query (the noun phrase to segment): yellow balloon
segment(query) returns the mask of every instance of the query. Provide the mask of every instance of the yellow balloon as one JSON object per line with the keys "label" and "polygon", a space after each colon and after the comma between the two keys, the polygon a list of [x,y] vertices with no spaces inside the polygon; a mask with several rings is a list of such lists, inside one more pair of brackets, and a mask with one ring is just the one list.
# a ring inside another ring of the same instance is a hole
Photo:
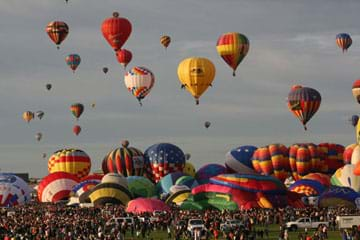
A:
{"label": "yellow balloon", "polygon": [[195,177],[196,171],[194,165],[190,162],[187,161],[185,164],[185,167],[183,169],[183,173],[190,176]]}
{"label": "yellow balloon", "polygon": [[214,79],[215,75],[215,67],[213,63],[209,60],[205,58],[191,57],[193,58],[188,58],[184,60],[179,64],[178,69],[178,78],[182,84],[182,88],[186,88],[192,95],[195,99],[197,104],[199,104],[199,100],[200,96],[204,93],[211,84]]}

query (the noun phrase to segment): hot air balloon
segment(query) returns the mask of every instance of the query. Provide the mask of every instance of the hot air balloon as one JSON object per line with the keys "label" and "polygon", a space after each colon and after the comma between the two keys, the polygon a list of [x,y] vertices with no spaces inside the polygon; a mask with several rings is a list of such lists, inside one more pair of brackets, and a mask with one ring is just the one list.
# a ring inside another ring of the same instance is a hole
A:
{"label": "hot air balloon", "polygon": [[51,40],[56,44],[58,49],[61,43],[67,36],[69,32],[69,30],[68,26],[65,22],[59,21],[53,21],[48,24],[46,28],[46,31]]}
{"label": "hot air balloon", "polygon": [[267,146],[259,148],[254,152],[252,159],[253,166],[256,171],[264,175],[271,175],[277,178],[281,181],[284,182],[287,177],[288,177],[290,170],[288,155],[288,148],[281,144],[272,144]]}
{"label": "hot air balloon", "polygon": [[249,41],[246,36],[240,33],[234,32],[230,32],[224,34],[220,36],[217,42],[216,48],[218,53],[223,59],[233,70],[233,76],[235,76],[235,73],[236,69],[241,62],[247,54],[249,50],[249,45],[250,47]]}
{"label": "hot air balloon", "polygon": [[117,173],[121,174],[126,177],[129,176],[142,176],[144,171],[144,158],[143,153],[139,150],[133,147],[129,147],[129,143],[125,141],[122,143],[122,147],[115,149],[107,154],[104,158],[102,162],[102,169],[104,173]]}
{"label": "hot air balloon", "polygon": [[321,162],[321,172],[328,174],[333,174],[336,170],[344,165],[343,154],[345,148],[343,145],[332,143],[320,143],[319,145],[318,143],[318,148],[320,156]]}
{"label": "hot air balloon", "polygon": [[295,144],[290,146],[289,151],[289,161],[292,174],[295,180],[299,180],[300,179],[309,173],[320,172],[322,167],[322,163],[320,159],[320,155],[318,147],[314,144],[308,143],[310,144]]}
{"label": "hot air balloon", "polygon": [[223,174],[227,172],[226,167],[220,164],[212,163],[208,164],[206,164],[202,166],[202,167],[198,169],[195,175],[195,178],[198,182],[200,184],[208,183],[209,179],[220,174]]}
{"label": "hot air balloon", "polygon": [[40,132],[36,134],[35,137],[37,141],[40,141],[42,137],[42,132],[41,134]]}
{"label": "hot air balloon", "polygon": [[187,160],[183,169],[183,173],[190,176],[195,177],[196,171],[196,170],[194,166],[191,162],[188,161]]}
{"label": "hot air balloon", "polygon": [[182,88],[186,88],[192,95],[195,99],[197,105],[199,104],[199,100],[200,96],[204,93],[214,80],[215,74],[215,67],[211,61],[205,58],[192,57],[194,58],[189,58],[185,59],[179,64],[177,72],[179,80],[182,84]]}
{"label": "hot air balloon", "polygon": [[34,113],[30,111],[25,111],[27,112],[24,112],[22,116],[25,121],[29,123],[34,117]]}
{"label": "hot air balloon", "polygon": [[38,198],[40,202],[57,202],[61,200],[65,200],[70,197],[70,193],[72,189],[75,185],[79,183],[79,179],[75,175],[65,172],[54,172],[56,173],[51,173],[42,179],[38,187]]}
{"label": "hot air balloon", "polygon": [[205,128],[209,128],[211,124],[211,122],[207,121],[204,123]]}
{"label": "hot air balloon", "polygon": [[108,72],[108,68],[107,67],[103,67],[102,72],[103,70],[104,75],[105,74]]}
{"label": "hot air balloon", "polygon": [[92,103],[91,106],[93,108],[95,108],[96,104],[94,103]]}
{"label": "hot air balloon", "polygon": [[31,195],[30,195],[32,190],[24,180],[14,174],[10,173],[0,173],[0,207],[11,207],[29,202],[31,199]]}
{"label": "hot air balloon", "polygon": [[91,162],[90,158],[84,151],[77,149],[62,149],[57,151],[49,158],[48,163],[48,169],[49,173],[60,172],[66,172],[72,174],[76,176],[80,179],[88,175],[90,171],[91,166]]}
{"label": "hot air balloon", "polygon": [[338,186],[349,187],[358,192],[360,191],[360,176],[355,175],[354,172],[356,168],[354,164],[348,164],[340,168],[332,175],[331,180],[331,184],[334,185]]}
{"label": "hot air balloon", "polygon": [[171,211],[170,207],[160,200],[156,199],[142,198],[138,198],[128,202],[127,209],[126,207],[126,212],[137,214],[146,213],[144,212],[152,213],[155,211],[165,211],[169,212]]}
{"label": "hot air balloon", "polygon": [[119,18],[119,13],[115,12],[114,11],[113,16],[113,17],[105,19],[102,24],[101,26],[101,30],[104,37],[110,45],[115,51],[119,50],[124,44],[127,40],[130,35],[132,28],[131,24],[128,19],[120,17]]}
{"label": "hot air balloon", "polygon": [[46,89],[49,90],[53,87],[52,86],[51,84],[46,84]]}
{"label": "hot air balloon", "polygon": [[356,127],[359,119],[359,116],[357,115],[352,115],[352,116],[350,120],[352,126],[355,127]]}
{"label": "hot air balloon", "polygon": [[352,93],[357,102],[360,104],[360,79],[356,80],[353,84],[352,89]]}
{"label": "hot air balloon", "polygon": [[160,38],[160,42],[164,47],[166,50],[169,45],[171,41],[171,40],[170,36],[165,35]]}
{"label": "hot air balloon", "polygon": [[127,88],[129,92],[131,92],[138,100],[140,104],[141,105],[142,105],[141,100],[147,96],[150,92],[153,86],[154,86],[155,80],[154,74],[148,69],[144,67],[134,67],[126,73],[124,81]]}
{"label": "hot air balloon", "polygon": [[127,179],[128,184],[128,188],[134,197],[134,198],[141,197],[145,197],[149,198],[154,196],[155,194],[155,185],[150,180],[145,177],[141,176],[128,176]]}
{"label": "hot air balloon", "polygon": [[77,137],[81,131],[81,127],[79,125],[75,125],[73,128],[73,132]]}
{"label": "hot air balloon", "polygon": [[132,59],[132,54],[129,50],[125,49],[121,49],[116,52],[116,56],[118,61],[124,68],[125,69],[128,64]]}
{"label": "hot air balloon", "polygon": [[41,120],[44,115],[44,112],[42,111],[37,111],[36,114],[37,117]]}
{"label": "hot air balloon", "polygon": [[150,146],[144,153],[145,162],[146,170],[146,174],[148,178],[155,182],[157,182],[163,177],[169,173],[180,171],[181,172],[185,165],[185,156],[183,152],[180,148],[175,145],[168,143],[161,143]]}
{"label": "hot air balloon", "polygon": [[70,108],[70,109],[72,113],[76,118],[78,120],[82,113],[83,113],[84,109],[84,105],[80,103],[74,103],[76,104],[72,104]]}
{"label": "hot air balloon", "polygon": [[81,59],[79,55],[77,54],[68,54],[70,55],[66,56],[65,60],[67,65],[73,70],[73,73],[75,73],[75,71],[79,65],[81,61]]}
{"label": "hot air balloon", "polygon": [[42,156],[44,159],[48,156],[47,155],[46,153],[43,153]]}
{"label": "hot air balloon", "polygon": [[311,88],[306,87],[302,87],[297,85],[297,86],[292,88],[292,89],[288,95],[288,107],[291,112],[298,118],[303,125],[305,130],[307,130],[306,124],[313,116],[316,113],[320,106],[321,101],[321,97],[320,93],[316,90]]}
{"label": "hot air balloon", "polygon": [[348,50],[347,49],[352,45],[352,40],[349,34],[345,33],[340,33],[336,35],[336,42],[339,48],[341,48],[343,52]]}
{"label": "hot air balloon", "polygon": [[225,165],[229,173],[251,174],[255,172],[253,168],[252,159],[252,157],[254,153],[257,149],[257,147],[249,145],[244,145],[246,146],[241,146],[237,148],[233,149],[226,154],[226,158]]}
{"label": "hot air balloon", "polygon": [[355,143],[348,145],[345,149],[343,153],[343,158],[344,164],[351,164],[351,162],[353,151],[358,145]]}

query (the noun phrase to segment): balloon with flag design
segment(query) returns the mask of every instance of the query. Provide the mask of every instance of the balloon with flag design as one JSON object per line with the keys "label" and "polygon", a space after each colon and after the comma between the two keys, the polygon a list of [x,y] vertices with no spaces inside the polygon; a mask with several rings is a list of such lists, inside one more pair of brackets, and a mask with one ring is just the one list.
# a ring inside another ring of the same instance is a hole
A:
{"label": "balloon with flag design", "polygon": [[157,182],[163,177],[168,174],[173,172],[182,171],[185,165],[185,156],[183,151],[177,146],[173,144],[169,143],[159,143],[151,146],[144,152],[145,163],[146,169],[146,174],[151,181]]}

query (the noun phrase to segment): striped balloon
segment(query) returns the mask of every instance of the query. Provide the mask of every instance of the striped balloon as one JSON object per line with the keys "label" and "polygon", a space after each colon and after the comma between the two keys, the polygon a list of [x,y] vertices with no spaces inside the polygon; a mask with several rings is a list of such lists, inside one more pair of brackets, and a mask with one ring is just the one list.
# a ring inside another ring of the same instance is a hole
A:
{"label": "striped balloon", "polygon": [[46,28],[46,31],[51,40],[57,45],[57,49],[58,48],[61,43],[67,36],[69,32],[69,29],[68,25],[64,22],[60,21],[53,21],[48,24]]}
{"label": "striped balloon", "polygon": [[259,173],[266,175],[271,175],[277,178],[282,181],[283,181],[287,178],[290,171],[289,161],[288,156],[288,148],[281,144],[272,144],[267,146],[259,148],[255,151],[252,158],[252,162],[255,170]]}
{"label": "striped balloon", "polygon": [[72,104],[70,108],[70,109],[72,113],[76,118],[78,120],[82,113],[83,113],[84,109],[84,105],[80,103],[74,103],[76,104]]}
{"label": "striped balloon", "polygon": [[316,90],[311,88],[306,87],[302,87],[298,85],[295,86],[297,87],[293,87],[288,95],[288,107],[291,112],[298,118],[303,125],[305,130],[307,131],[306,124],[313,116],[316,113],[320,106],[321,101],[321,97],[320,93]]}
{"label": "striped balloon", "polygon": [[91,166],[91,162],[90,158],[84,151],[77,149],[64,149],[56,151],[49,159],[48,162],[48,169],[49,173],[61,172],[65,172],[73,174],[80,178],[87,176],[89,174]]}
{"label": "striped balloon", "polygon": [[320,143],[318,145],[321,162],[321,172],[328,174],[333,174],[336,170],[344,165],[343,157],[343,153],[345,148],[342,145],[333,143]]}
{"label": "striped balloon", "polygon": [[170,36],[165,35],[160,38],[160,42],[164,47],[166,50],[169,45],[171,41],[171,40]]}
{"label": "striped balloon", "polygon": [[73,70],[73,73],[75,73],[75,71],[79,65],[81,61],[81,59],[79,55],[77,54],[71,54],[67,56],[66,55],[65,61],[68,66]]}
{"label": "striped balloon", "polygon": [[336,35],[336,42],[339,47],[340,48],[341,48],[343,52],[348,50],[347,49],[352,45],[352,40],[349,34],[345,33],[340,33]]}
{"label": "striped balloon", "polygon": [[299,180],[306,175],[313,172],[320,172],[321,168],[321,164],[318,147],[314,144],[295,144],[289,147],[289,161],[292,174],[295,180]]}
{"label": "striped balloon", "polygon": [[141,100],[147,96],[151,90],[154,85],[155,81],[155,78],[153,73],[148,69],[144,67],[134,67],[125,74],[125,78],[124,81],[127,88],[129,92],[131,92],[138,100],[141,106]]}
{"label": "striped balloon", "polygon": [[106,155],[102,162],[102,169],[104,173],[117,173],[121,174],[125,177],[130,176],[142,176],[144,171],[144,158],[143,153],[139,150],[133,147],[129,147],[127,145],[117,148],[110,152]]}
{"label": "striped balloon", "polygon": [[235,76],[235,72],[238,66],[247,54],[249,50],[249,46],[250,46],[248,38],[244,35],[240,33],[234,32],[230,32],[224,34],[220,36],[217,42],[216,48],[218,53],[223,59],[233,70],[233,76]]}
{"label": "striped balloon", "polygon": [[56,172],[48,175],[42,179],[38,187],[38,198],[40,202],[57,202],[61,200],[65,200],[69,198],[72,189],[80,180],[74,175],[69,173],[63,172]]}

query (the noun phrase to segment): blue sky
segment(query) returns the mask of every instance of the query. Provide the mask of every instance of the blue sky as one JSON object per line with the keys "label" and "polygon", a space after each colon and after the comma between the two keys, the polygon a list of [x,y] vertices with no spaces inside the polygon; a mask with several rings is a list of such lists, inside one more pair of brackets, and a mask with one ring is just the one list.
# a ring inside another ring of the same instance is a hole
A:
{"label": "blue sky", "polygon": [[[131,145],[144,151],[150,145],[160,142],[171,142],[192,155],[191,161],[198,167],[209,162],[223,163],[227,151],[240,145],[251,144],[258,146],[279,142],[288,145],[297,142],[333,142],[345,145],[354,142],[354,132],[347,119],[358,112],[359,106],[352,97],[351,90],[352,82],[360,77],[359,15],[360,1],[310,0],[295,1],[275,0],[177,0],[136,0],[126,1],[104,0],[69,0],[68,4],[61,0],[14,0],[0,2],[0,114],[0,170],[10,172],[29,172],[31,176],[43,176],[47,174],[47,159],[42,159],[42,153],[50,154],[62,147],[78,147],[90,155],[94,170],[99,168],[103,156],[118,145],[122,139],[128,139]],[[126,89],[123,82],[124,71],[115,59],[113,51],[102,36],[100,29],[102,21],[115,11],[130,20],[134,29],[124,47],[133,52],[133,59],[128,68],[135,66],[145,66],[154,72],[156,80],[154,87],[140,108],[135,98]],[[181,60],[193,56],[206,57],[215,64],[216,74],[213,86],[202,97],[198,107],[188,92],[181,90],[176,71]],[[304,132],[300,123],[287,109],[286,100],[290,87],[296,83],[317,89],[322,95],[322,103],[318,112],[308,124],[308,131]],[[233,78],[230,69],[217,54],[215,45],[218,37],[229,30],[245,34],[250,39],[250,51],[237,70],[237,76]],[[69,25],[70,33],[58,51],[45,32],[45,26],[52,20],[64,21]],[[82,102],[86,108],[78,123],[83,130],[78,137],[73,135],[72,128],[76,122],[69,109],[73,102]],[[336,45],[334,36],[340,32],[349,32],[354,43],[344,55]],[[66,65],[64,59],[71,52],[80,54],[82,62],[74,75]],[[27,124],[22,120],[21,115],[25,110],[46,112],[44,118]],[[166,52],[159,43],[159,37],[164,34],[172,36],[172,42]],[[43,132],[43,139],[38,143],[34,137],[37,132]],[[205,120],[213,123],[208,130],[203,127]],[[109,73],[105,76],[100,69],[105,66],[109,68]],[[50,92],[44,88],[48,82],[54,86]],[[96,101],[96,109],[89,107]]]}

